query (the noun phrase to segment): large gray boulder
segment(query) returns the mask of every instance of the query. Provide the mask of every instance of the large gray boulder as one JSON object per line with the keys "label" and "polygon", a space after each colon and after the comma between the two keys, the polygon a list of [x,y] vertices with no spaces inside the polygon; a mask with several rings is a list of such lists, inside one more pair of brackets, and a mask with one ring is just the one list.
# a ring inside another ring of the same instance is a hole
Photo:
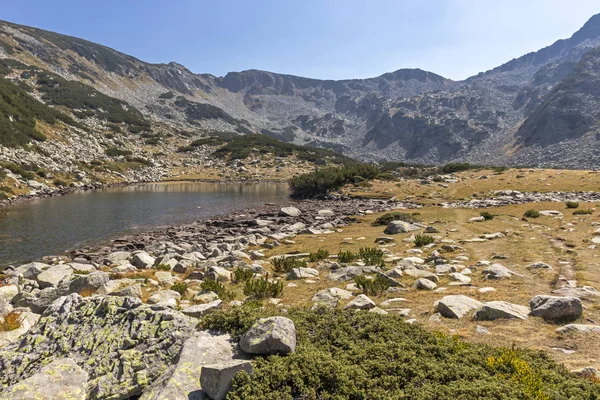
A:
{"label": "large gray boulder", "polygon": [[437,285],[437,284],[430,280],[425,278],[418,278],[413,285],[414,288],[418,290],[432,290],[436,289]]}
{"label": "large gray boulder", "polygon": [[26,279],[33,279],[43,271],[46,269],[50,268],[50,265],[44,263],[36,262],[26,264],[22,265],[16,268],[15,271],[22,275]]}
{"label": "large gray boulder", "polygon": [[335,288],[328,288],[318,291],[312,298],[313,304],[313,308],[321,307],[335,308],[341,299],[348,299],[353,297],[353,294],[349,291],[343,289]]}
{"label": "large gray boulder", "polygon": [[101,271],[97,271],[86,275],[78,275],[70,282],[69,289],[70,293],[94,292],[97,290],[110,280],[109,275],[105,272]]}
{"label": "large gray boulder", "polygon": [[306,268],[301,267],[297,268],[293,268],[289,273],[288,272],[287,279],[293,280],[302,279],[309,279],[314,278],[319,279],[319,271],[315,269],[311,268]]}
{"label": "large gray boulder", "polygon": [[295,351],[296,343],[296,330],[293,321],[285,317],[278,316],[276,317],[262,318],[257,320],[247,332],[243,336],[240,341],[240,348],[245,352],[251,354],[280,354],[285,355]]}
{"label": "large gray boulder", "polygon": [[438,301],[435,308],[443,316],[447,318],[460,319],[470,312],[481,307],[482,303],[469,297],[462,295],[450,295],[444,297]]}
{"label": "large gray boulder", "polygon": [[0,287],[0,298],[3,298],[6,302],[10,302],[18,295],[19,291],[17,286],[15,285],[8,285]]}
{"label": "large gray boulder", "polygon": [[16,384],[11,386],[0,393],[0,400],[82,400],[86,399],[86,389],[88,378],[88,373],[78,366],[74,360],[70,358],[58,358],[53,361],[28,378],[23,380]]}
{"label": "large gray boulder", "polygon": [[203,367],[201,372],[200,379],[202,390],[214,400],[224,400],[227,394],[230,390],[232,381],[236,374],[243,371],[251,375],[252,371],[252,363],[247,360],[231,360]]}
{"label": "large gray boulder", "polygon": [[39,285],[40,289],[57,286],[60,281],[73,275],[73,269],[68,265],[57,265],[45,270],[37,275],[36,279]]}
{"label": "large gray boulder", "polygon": [[97,295],[86,298],[73,294],[58,299],[49,307],[34,327],[16,342],[0,349],[0,388],[11,386],[32,376],[49,363],[68,354],[89,376],[85,398],[108,399],[123,399],[140,395],[145,387],[164,373],[168,366],[174,364],[184,342],[195,330],[196,321],[170,309],[143,305],[139,299],[127,297],[101,296]]}
{"label": "large gray boulder", "polygon": [[282,207],[279,212],[279,216],[286,217],[297,217],[301,215],[302,214],[300,210],[298,208],[294,207]]}
{"label": "large gray boulder", "polygon": [[134,254],[133,255],[130,261],[130,262],[134,267],[145,269],[150,268],[154,265],[155,261],[155,258],[149,255],[148,253],[144,252],[138,252]]}
{"label": "large gray boulder", "polygon": [[396,234],[405,233],[421,229],[418,226],[404,221],[391,221],[386,227],[384,231],[385,234]]}
{"label": "large gray boulder", "polygon": [[376,307],[376,303],[367,296],[363,294],[361,294],[347,304],[344,308],[345,309],[364,310],[368,310]]}
{"label": "large gray boulder", "polygon": [[575,297],[561,297],[557,296],[537,295],[530,302],[531,315],[541,317],[546,320],[556,322],[573,321],[577,319],[582,315],[583,307],[580,299]]}
{"label": "large gray boulder", "polygon": [[592,334],[600,334],[600,325],[576,324],[569,324],[556,329],[556,333],[563,335],[575,333]]}
{"label": "large gray boulder", "polygon": [[217,363],[225,362],[232,359],[234,355],[234,345],[229,334],[215,335],[205,331],[200,331],[193,334],[184,344],[176,362],[172,365],[149,387],[144,390],[140,400],[200,400],[206,398],[199,380],[203,367]]}
{"label": "large gray boulder", "polygon": [[529,308],[527,307],[502,301],[491,301],[483,304],[474,314],[473,319],[479,321],[488,321],[500,319],[519,319],[524,320],[528,318]]}

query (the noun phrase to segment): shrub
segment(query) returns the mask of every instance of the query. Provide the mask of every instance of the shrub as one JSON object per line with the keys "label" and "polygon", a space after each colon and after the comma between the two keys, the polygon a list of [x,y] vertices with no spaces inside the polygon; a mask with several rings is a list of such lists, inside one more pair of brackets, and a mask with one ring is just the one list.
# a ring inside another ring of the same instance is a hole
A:
{"label": "shrub", "polygon": [[458,172],[473,169],[477,169],[481,168],[481,167],[467,163],[450,163],[443,166],[442,165],[441,172],[445,174],[446,174]]}
{"label": "shrub", "polygon": [[105,154],[110,157],[125,156],[133,155],[131,151],[127,149],[122,149],[115,147],[110,147],[105,149]]}
{"label": "shrub", "polygon": [[157,270],[164,271],[171,271],[171,266],[166,264],[159,264],[153,267],[153,268]]}
{"label": "shrub", "polygon": [[577,209],[579,207],[579,203],[575,201],[567,201],[566,204],[566,208],[569,209]]}
{"label": "shrub", "polygon": [[580,209],[573,212],[573,215],[589,215],[593,214],[593,210],[589,209]]}
{"label": "shrub", "polygon": [[56,179],[52,181],[55,186],[68,186],[68,183],[66,181],[59,179]]}
{"label": "shrub", "polygon": [[480,216],[484,218],[486,220],[492,220],[494,218],[494,214],[491,213],[486,211],[484,211],[480,213]]}
{"label": "shrub", "polygon": [[358,254],[351,251],[341,251],[339,252],[338,253],[338,261],[342,263],[350,263],[358,259],[359,255]]}
{"label": "shrub", "polygon": [[239,283],[247,281],[253,278],[254,274],[252,270],[248,268],[237,268],[234,272],[234,279],[235,283]]}
{"label": "shrub", "polygon": [[173,284],[170,289],[175,291],[179,293],[183,296],[187,290],[188,289],[188,285],[186,283],[182,282],[177,282]]}
{"label": "shrub", "polygon": [[37,169],[37,167],[21,165],[10,162],[0,162],[0,167],[10,170],[12,173],[16,174],[21,175],[24,179],[31,180],[35,178],[35,174],[30,169]]}
{"label": "shrub", "polygon": [[358,276],[354,278],[355,283],[361,290],[365,295],[371,296],[375,296],[379,295],[390,287],[389,280],[382,276],[378,274],[374,279],[369,279],[363,275]]}
{"label": "shrub", "polygon": [[390,222],[395,221],[403,221],[411,223],[415,222],[415,219],[411,215],[407,213],[397,212],[390,212],[392,213],[387,213],[380,216],[371,224],[374,226],[387,226]]}
{"label": "shrub", "polygon": [[383,266],[384,264],[383,257],[384,259],[384,254],[382,250],[374,248],[360,248],[358,253],[359,257],[366,265],[371,266]]}
{"label": "shrub", "polygon": [[329,257],[329,251],[321,249],[320,249],[315,252],[311,252],[309,256],[309,261],[312,262],[317,262],[325,259]]}
{"label": "shrub", "polygon": [[267,277],[262,278],[258,279],[251,279],[246,281],[244,289],[244,294],[251,297],[255,299],[274,298],[280,297],[283,293],[284,286],[282,281],[271,282]]}
{"label": "shrub", "polygon": [[204,291],[209,292],[211,291],[217,294],[220,299],[225,300],[233,299],[234,296],[232,292],[226,290],[223,284],[217,281],[208,279],[201,282],[201,289]]}
{"label": "shrub", "polygon": [[159,95],[159,99],[171,99],[175,96],[173,92],[169,91],[170,92],[161,93],[163,94]]}
{"label": "shrub", "polygon": [[534,209],[529,209],[524,213],[524,217],[529,218],[536,218],[540,217],[540,212]]}
{"label": "shrub", "polygon": [[[283,314],[294,322],[297,333],[296,351],[286,356],[255,357],[252,376],[241,372],[234,377],[228,400],[254,399],[277,400],[308,399],[376,399],[447,400],[470,399],[492,400],[505,399],[535,399],[538,393],[552,400],[573,399],[596,399],[600,397],[600,386],[570,373],[564,366],[556,363],[544,352],[515,348],[514,362],[503,356],[508,350],[481,344],[464,342],[458,338],[427,330],[421,326],[405,323],[400,315],[385,315],[336,309],[319,308],[315,310],[292,308],[285,313],[273,308],[260,308],[255,303],[216,312],[204,317],[199,325],[200,329],[228,332],[236,341],[260,318]],[[528,370],[523,362],[531,367],[532,375],[519,373]]]}
{"label": "shrub", "polygon": [[274,259],[271,261],[274,267],[274,272],[280,274],[289,273],[292,269],[297,268],[307,268],[307,261],[289,257],[280,257]]}
{"label": "shrub", "polygon": [[432,243],[435,241],[434,237],[427,235],[416,234],[415,239],[414,238],[414,243],[416,247],[422,247]]}
{"label": "shrub", "polygon": [[379,168],[373,165],[367,164],[353,164],[340,167],[328,167],[316,170],[312,172],[296,176],[290,180],[291,198],[311,198],[322,197],[328,194],[330,191],[338,189],[345,185],[353,182],[356,176],[360,176],[366,179],[372,179],[378,176],[380,172]]}

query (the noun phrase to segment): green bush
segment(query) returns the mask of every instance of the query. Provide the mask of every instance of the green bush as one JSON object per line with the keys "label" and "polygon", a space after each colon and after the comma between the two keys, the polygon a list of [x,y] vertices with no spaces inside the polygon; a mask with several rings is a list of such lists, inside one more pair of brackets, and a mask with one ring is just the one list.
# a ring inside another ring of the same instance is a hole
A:
{"label": "green bush", "polygon": [[115,147],[110,147],[105,149],[105,154],[110,157],[127,156],[132,155],[132,151],[131,151],[127,149],[123,149]]}
{"label": "green bush", "polygon": [[414,238],[414,243],[416,247],[422,247],[432,243],[435,241],[434,237],[427,235],[416,234],[415,239]]}
{"label": "green bush", "polygon": [[183,296],[187,290],[188,289],[188,285],[186,283],[182,282],[177,282],[173,284],[170,289],[175,291],[182,295]]}
{"label": "green bush", "polygon": [[54,179],[53,182],[54,185],[57,186],[68,186],[68,183],[66,181],[59,179]]}
{"label": "green bush", "polygon": [[410,223],[416,222],[411,214],[400,212],[392,212],[381,215],[372,223],[372,226],[387,226],[390,222],[395,221],[404,221]]}
{"label": "green bush", "polygon": [[589,215],[593,214],[593,210],[589,209],[578,209],[580,210],[575,210],[573,213],[573,215]]}
{"label": "green bush", "polygon": [[491,213],[486,211],[484,211],[480,213],[480,216],[484,218],[486,220],[493,220],[494,216],[495,215]]}
{"label": "green bush", "polygon": [[353,182],[356,176],[360,176],[366,179],[374,179],[380,172],[379,168],[373,165],[367,164],[352,164],[339,167],[328,167],[316,170],[312,172],[293,177],[290,181],[291,197],[297,199],[322,197],[328,194],[330,191],[338,189],[345,185]]}
{"label": "green bush", "polygon": [[234,282],[237,283],[241,283],[249,280],[253,278],[254,274],[252,270],[248,268],[237,268],[234,272]]}
{"label": "green bush", "polygon": [[159,99],[171,99],[175,97],[174,93],[170,91],[168,92],[162,93],[159,97]]}
{"label": "green bush", "polygon": [[328,258],[329,256],[329,251],[321,249],[320,249],[315,252],[311,252],[309,255],[309,261],[312,262],[317,262]]}
{"label": "green bush", "polygon": [[567,201],[566,204],[566,208],[569,209],[577,209],[579,207],[579,203],[575,201]]}
{"label": "green bush", "polygon": [[[227,400],[256,399],[268,400],[319,399],[350,399],[477,400],[548,399],[600,399],[600,385],[572,374],[562,365],[555,363],[547,353],[532,350],[496,348],[481,344],[464,342],[460,339],[429,331],[418,324],[406,324],[401,316],[391,314],[385,315],[336,309],[319,308],[315,310],[292,308],[285,313],[273,308],[259,308],[255,303],[220,311],[204,316],[198,328],[228,332],[237,340],[250,328],[258,318],[283,314],[294,322],[297,333],[296,352],[285,356],[254,357],[252,375],[238,373],[234,379]],[[515,355],[506,357],[511,350]]]}
{"label": "green bush", "polygon": [[301,260],[296,258],[288,257],[280,257],[274,259],[271,261],[274,267],[274,272],[280,274],[284,274],[289,273],[292,269],[297,268],[307,268],[307,263],[305,260]]}
{"label": "green bush", "polygon": [[350,263],[358,259],[359,255],[358,254],[351,251],[340,251],[337,258],[340,263]]}
{"label": "green bush", "polygon": [[37,170],[37,166],[30,166],[17,164],[10,162],[0,162],[0,167],[7,169],[14,174],[21,175],[24,179],[31,180],[35,179],[35,174],[31,170]]}
{"label": "green bush", "polygon": [[445,174],[446,174],[458,172],[473,169],[479,169],[482,167],[474,165],[473,165],[469,163],[450,163],[443,166],[442,165],[441,172]]}
{"label": "green bush", "polygon": [[524,217],[529,218],[536,218],[540,217],[540,212],[534,209],[529,209],[524,213]]}
{"label": "green bush", "polygon": [[365,295],[371,296],[375,296],[379,295],[389,288],[390,286],[389,280],[382,276],[378,274],[374,279],[369,279],[363,275],[358,276],[354,278],[355,283],[361,290]]}
{"label": "green bush", "polygon": [[171,266],[166,264],[159,264],[153,267],[153,268],[157,270],[164,271],[171,271]]}
{"label": "green bush", "polygon": [[383,259],[385,255],[381,249],[371,248],[360,248],[358,255],[361,260],[368,266],[378,266],[383,267],[384,263]]}
{"label": "green bush", "polygon": [[201,284],[201,290],[208,292],[212,291],[212,292],[216,293],[221,300],[229,300],[234,298],[233,293],[225,289],[224,285],[217,281],[209,279],[205,279]]}
{"label": "green bush", "polygon": [[284,285],[282,281],[277,281],[271,282],[268,277],[256,279],[252,279],[245,281],[244,294],[253,298],[253,299],[276,298],[280,297],[283,293]]}

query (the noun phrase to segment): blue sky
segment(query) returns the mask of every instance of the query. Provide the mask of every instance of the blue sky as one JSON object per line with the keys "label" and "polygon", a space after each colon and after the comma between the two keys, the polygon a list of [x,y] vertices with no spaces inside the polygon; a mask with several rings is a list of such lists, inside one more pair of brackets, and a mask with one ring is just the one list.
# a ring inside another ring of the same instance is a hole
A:
{"label": "blue sky", "polygon": [[0,12],[1,19],[80,37],[106,45],[149,62],[177,62],[197,73],[211,73],[219,76],[229,72],[253,68],[324,79],[365,78],[404,68],[419,68],[431,71],[452,79],[463,79],[550,44],[559,39],[568,37],[579,28],[594,14],[600,12],[600,3],[596,0],[306,0],[299,1],[281,0],[107,0],[97,1],[75,0],[18,0],[4,3]]}

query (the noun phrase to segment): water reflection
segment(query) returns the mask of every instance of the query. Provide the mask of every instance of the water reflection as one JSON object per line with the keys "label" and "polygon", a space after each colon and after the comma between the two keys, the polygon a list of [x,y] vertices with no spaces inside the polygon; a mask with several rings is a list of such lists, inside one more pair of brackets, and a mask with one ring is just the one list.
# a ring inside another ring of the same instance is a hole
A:
{"label": "water reflection", "polygon": [[75,247],[104,240],[119,234],[150,229],[159,226],[180,224],[246,207],[285,200],[288,193],[288,185],[283,183],[208,183],[179,182],[175,183],[156,183],[114,188],[88,192],[79,192],[65,196],[37,200],[0,210],[0,266],[19,261],[25,261],[60,252]]}

